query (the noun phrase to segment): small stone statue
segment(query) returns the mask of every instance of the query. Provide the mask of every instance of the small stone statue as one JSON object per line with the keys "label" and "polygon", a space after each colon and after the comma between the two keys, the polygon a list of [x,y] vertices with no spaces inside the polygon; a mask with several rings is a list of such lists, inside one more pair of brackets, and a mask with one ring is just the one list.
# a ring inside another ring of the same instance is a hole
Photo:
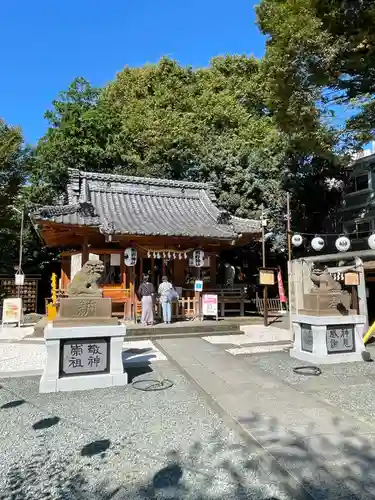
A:
{"label": "small stone statue", "polygon": [[341,284],[335,280],[328,271],[326,267],[323,271],[317,269],[313,269],[310,276],[311,280],[317,288],[314,288],[312,291],[316,293],[318,291],[326,293],[329,292],[336,292],[342,290]]}
{"label": "small stone statue", "polygon": [[67,292],[69,297],[83,296],[102,297],[102,290],[99,288],[98,283],[104,271],[104,265],[102,261],[98,260],[89,260],[84,264],[82,268],[74,277],[72,281],[68,286]]}
{"label": "small stone statue", "polygon": [[314,287],[307,293],[303,295],[304,306],[303,308],[304,314],[323,316],[335,314],[349,314],[350,310],[351,296],[347,291],[343,290],[341,284],[332,277],[327,268],[323,270],[313,268],[310,274],[310,278],[314,285]]}

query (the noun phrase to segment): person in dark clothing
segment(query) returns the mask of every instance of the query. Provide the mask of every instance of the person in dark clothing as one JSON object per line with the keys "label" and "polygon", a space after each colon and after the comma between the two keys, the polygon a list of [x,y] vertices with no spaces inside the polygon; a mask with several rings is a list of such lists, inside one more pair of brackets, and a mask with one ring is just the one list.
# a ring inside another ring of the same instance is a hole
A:
{"label": "person in dark clothing", "polygon": [[155,290],[153,284],[150,282],[148,274],[143,277],[143,281],[139,287],[138,292],[138,297],[140,298],[142,307],[141,323],[147,325],[152,325],[154,321],[153,308]]}

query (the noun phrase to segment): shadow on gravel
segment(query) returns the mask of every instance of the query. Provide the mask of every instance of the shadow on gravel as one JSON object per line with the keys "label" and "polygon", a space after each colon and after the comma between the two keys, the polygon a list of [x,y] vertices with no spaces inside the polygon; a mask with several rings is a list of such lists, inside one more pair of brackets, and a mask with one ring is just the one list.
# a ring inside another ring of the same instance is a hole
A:
{"label": "shadow on gravel", "polygon": [[[154,473],[145,464],[137,477],[150,477],[146,482],[135,483],[125,471],[129,464],[129,447],[131,443],[128,436],[119,437],[119,441],[100,440],[89,443],[81,449],[80,453],[68,454],[63,449],[51,450],[47,440],[35,447],[32,457],[25,461],[22,457],[6,471],[6,485],[0,492],[0,499],[45,500],[155,500],[166,498],[177,500],[265,500],[294,499],[349,500],[375,498],[375,451],[371,441],[347,428],[337,419],[331,421],[338,432],[325,435],[320,434],[319,428],[311,428],[303,435],[296,432],[287,432],[276,419],[266,420],[263,416],[254,414],[242,421],[252,433],[261,439],[263,447],[251,440],[246,444],[230,445],[224,437],[214,432],[206,442],[194,442],[187,451],[171,450],[166,453],[163,466]],[[141,451],[143,464],[155,463],[155,457]],[[292,471],[293,478],[285,469]]]}
{"label": "shadow on gravel", "polygon": [[97,440],[86,445],[82,448],[80,454],[84,457],[89,457],[100,454],[104,454],[109,448],[111,444],[110,440],[106,439],[104,440]]}
{"label": "shadow on gravel", "polygon": [[3,404],[0,408],[1,409],[8,409],[17,407],[22,405],[27,402],[26,401],[22,399],[18,400],[16,400]]}
{"label": "shadow on gravel", "polygon": [[153,372],[152,368],[150,364],[146,364],[139,366],[135,365],[133,366],[129,365],[131,366],[124,364],[124,369],[128,375],[128,382],[129,384],[133,382],[135,378],[145,374],[151,373]]}
{"label": "shadow on gravel", "polygon": [[41,430],[46,429],[58,424],[60,422],[60,418],[55,416],[56,417],[53,417],[42,419],[32,425],[33,430]]}

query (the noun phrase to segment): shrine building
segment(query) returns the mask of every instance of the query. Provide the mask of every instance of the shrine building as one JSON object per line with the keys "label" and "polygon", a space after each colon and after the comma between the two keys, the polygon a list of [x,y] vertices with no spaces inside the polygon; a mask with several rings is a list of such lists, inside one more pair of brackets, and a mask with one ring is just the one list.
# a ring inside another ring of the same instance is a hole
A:
{"label": "shrine building", "polygon": [[[215,206],[215,198],[211,184],[86,172],[70,169],[64,203],[39,208],[29,215],[46,246],[65,249],[61,254],[61,277],[59,283],[60,296],[64,294],[70,281],[88,259],[101,259],[106,267],[103,279],[103,296],[112,298],[114,313],[131,318],[135,317],[139,304],[135,293],[143,274],[148,273],[156,288],[159,284],[163,275],[167,275],[180,292],[180,301],[175,313],[176,317],[192,316],[194,312],[194,282],[198,279],[203,280],[205,290],[217,290],[216,276],[217,258],[221,251],[242,246],[259,237],[261,230],[261,221],[234,217]],[[203,267],[196,267],[192,256],[196,249],[204,251]],[[135,265],[129,265],[130,252],[136,257]]]}

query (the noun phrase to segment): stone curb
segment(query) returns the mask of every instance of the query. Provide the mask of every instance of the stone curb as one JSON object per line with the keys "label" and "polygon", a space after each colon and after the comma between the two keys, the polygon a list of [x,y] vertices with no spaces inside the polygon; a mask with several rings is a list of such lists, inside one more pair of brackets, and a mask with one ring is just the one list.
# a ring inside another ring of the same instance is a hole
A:
{"label": "stone curb", "polygon": [[13,378],[20,378],[27,377],[40,376],[42,375],[44,370],[43,369],[39,369],[39,370],[16,371],[6,372],[0,372],[0,379]]}

